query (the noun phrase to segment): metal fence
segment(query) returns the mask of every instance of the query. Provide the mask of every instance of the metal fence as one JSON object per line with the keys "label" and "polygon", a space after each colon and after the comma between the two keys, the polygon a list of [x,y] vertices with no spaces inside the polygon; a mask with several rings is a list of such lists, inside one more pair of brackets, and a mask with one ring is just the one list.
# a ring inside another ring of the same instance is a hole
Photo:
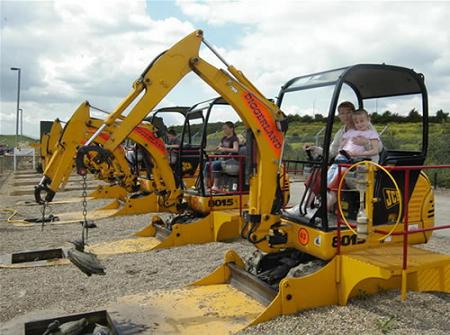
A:
{"label": "metal fence", "polygon": [[[10,172],[14,170],[14,156],[12,155],[1,155],[0,158],[0,174],[4,174]],[[33,158],[28,156],[20,157],[19,155],[18,157],[16,157],[17,163],[16,170],[20,171],[21,170],[29,170],[33,169]],[[39,164],[40,160],[38,155],[34,158],[36,159],[36,164]]]}

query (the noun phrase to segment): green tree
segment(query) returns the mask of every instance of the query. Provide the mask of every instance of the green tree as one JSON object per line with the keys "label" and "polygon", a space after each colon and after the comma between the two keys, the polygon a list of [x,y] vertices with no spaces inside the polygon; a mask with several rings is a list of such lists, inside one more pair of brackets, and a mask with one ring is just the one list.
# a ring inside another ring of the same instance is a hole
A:
{"label": "green tree", "polygon": [[386,110],[380,117],[380,118],[379,122],[384,124],[392,121],[392,113],[390,111]]}
{"label": "green tree", "polygon": [[420,122],[422,121],[422,117],[419,113],[414,107],[409,113],[405,120],[407,122]]}
{"label": "green tree", "polygon": [[321,114],[315,114],[314,117],[314,121],[322,122],[324,120],[324,116]]}
{"label": "green tree", "polygon": [[441,109],[437,111],[436,114],[435,118],[436,122],[440,123],[445,122],[448,120],[449,113],[444,113],[442,109]]}
{"label": "green tree", "polygon": [[371,122],[375,124],[381,123],[381,120],[382,116],[376,112],[375,112],[371,114],[370,119],[371,117]]}

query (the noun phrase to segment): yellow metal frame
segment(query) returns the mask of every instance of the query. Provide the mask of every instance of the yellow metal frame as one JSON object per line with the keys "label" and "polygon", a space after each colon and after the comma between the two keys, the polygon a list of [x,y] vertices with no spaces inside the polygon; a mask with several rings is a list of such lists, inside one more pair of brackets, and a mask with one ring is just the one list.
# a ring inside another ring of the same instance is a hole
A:
{"label": "yellow metal frame", "polygon": [[[134,82],[132,90],[102,124],[97,126],[98,131],[89,139],[90,143],[99,132],[107,134],[110,139],[103,144],[103,150],[114,152],[125,139],[145,117],[185,75],[192,71],[216,91],[232,106],[255,136],[258,157],[256,173],[250,177],[250,194],[248,195],[248,211],[251,216],[260,217],[264,224],[272,225],[278,221],[279,216],[271,212],[278,182],[277,175],[280,167],[284,136],[277,124],[286,118],[275,104],[265,98],[242,73],[229,64],[226,70],[219,70],[198,56],[198,52],[203,39],[203,32],[198,30],[192,33],[177,43],[152,62],[139,79]],[[236,222],[241,220],[231,219],[227,209],[219,212],[212,212],[205,218],[195,223],[173,226],[174,230],[160,246],[210,242],[228,237],[228,231],[233,231],[233,237],[238,237],[241,224],[233,224],[233,229],[228,222]],[[142,236],[155,236],[155,227],[151,225],[136,235]],[[205,205],[204,201],[210,201],[208,197],[197,201],[201,212],[206,213],[212,209]],[[162,174],[172,174],[171,169],[157,169]],[[122,114],[127,109],[131,109],[125,118]],[[195,207],[194,201],[191,196],[188,200]],[[233,196],[234,200],[240,196]],[[244,208],[247,203],[244,199]]]}
{"label": "yellow metal frame", "polygon": [[[402,246],[397,244],[351,252],[336,256],[321,269],[309,275],[299,278],[284,278],[279,285],[279,291],[275,298],[258,317],[246,326],[254,325],[270,320],[280,315],[286,315],[296,313],[303,310],[330,305],[346,305],[350,298],[372,294],[385,290],[399,288],[402,280]],[[407,273],[409,290],[420,291],[437,291],[450,293],[450,256],[412,247],[409,247],[410,264]],[[224,264],[209,275],[193,283],[192,286],[204,286],[230,283],[231,278],[231,272],[227,264],[232,263],[244,270],[244,263],[235,251],[229,251],[225,256]]]}
{"label": "yellow metal frame", "polygon": [[[158,199],[157,206],[147,206],[143,200],[125,199],[124,191],[114,186],[104,186],[90,195],[97,198],[108,194],[108,198],[113,198],[126,201],[126,205],[124,210],[117,213],[137,214],[150,212],[157,208],[170,212],[178,212],[177,205],[181,197],[181,190],[175,186],[175,182],[164,145],[157,147],[147,140],[150,136],[152,141],[157,141],[152,136],[154,129],[150,124],[140,124],[127,137],[141,145],[151,156],[155,165],[153,172],[154,179],[149,184],[142,180],[143,191],[167,194],[163,199]],[[54,191],[69,178],[73,168],[76,151],[83,142],[101,125],[102,121],[89,117],[89,103],[83,102],[75,112],[68,123],[59,141],[57,149],[44,173],[51,181],[49,188]],[[111,167],[106,165],[96,166],[99,172],[96,178],[108,179],[114,176],[122,180],[120,186],[128,192],[132,190],[135,178],[131,172],[124,155],[123,149],[119,146],[113,152],[114,159]],[[109,135],[105,134],[97,137],[95,141],[104,146],[110,139]]]}
{"label": "yellow metal frame", "polygon": [[204,215],[214,211],[226,210],[239,208],[240,206],[244,209],[248,208],[248,201],[249,197],[248,194],[244,194],[241,196],[233,194],[223,195],[202,196],[185,192],[184,195],[184,199],[187,203],[189,208],[198,213],[204,214]]}
{"label": "yellow metal frame", "polygon": [[[169,235],[159,242],[153,249],[160,249],[186,245],[191,244],[198,244],[236,239],[239,236],[243,221],[238,209],[230,210],[211,211],[206,217],[197,219],[199,220],[185,224],[174,224]],[[153,223],[135,234],[137,237],[156,238],[157,234],[157,229]],[[154,217],[155,222],[158,217]]]}
{"label": "yellow metal frame", "polygon": [[[240,116],[244,123],[254,134],[259,157],[256,169],[257,173],[250,178],[250,189],[248,210],[250,215],[261,216],[265,224],[271,225],[278,221],[278,216],[271,213],[273,200],[276,193],[277,181],[276,177],[280,166],[284,136],[277,126],[277,122],[285,119],[284,115],[275,104],[265,98],[243,74],[231,65],[227,65],[226,70],[219,70],[199,57],[200,46],[203,41],[203,32],[199,30],[188,35],[158,57],[133,84],[133,88],[104,122],[102,130],[110,136],[110,140],[104,145],[104,149],[113,152],[128,135],[144,118],[168,93],[183,77],[192,71],[223,97],[235,110]],[[121,115],[126,109],[131,109],[125,118]],[[121,119],[120,124],[116,121]]]}
{"label": "yellow metal frame", "polygon": [[49,133],[43,134],[41,138],[40,149],[41,163],[44,171],[49,162],[53,154],[56,149],[56,146],[61,135],[63,131],[60,120],[56,119],[53,123]]}

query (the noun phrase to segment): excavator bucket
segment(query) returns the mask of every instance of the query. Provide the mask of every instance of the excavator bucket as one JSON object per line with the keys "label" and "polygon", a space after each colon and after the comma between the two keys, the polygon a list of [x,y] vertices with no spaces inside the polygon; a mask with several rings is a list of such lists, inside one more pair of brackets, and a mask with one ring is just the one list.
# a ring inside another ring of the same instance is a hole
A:
{"label": "excavator bucket", "polygon": [[129,320],[138,319],[147,326],[155,333],[164,334],[232,334],[244,328],[254,320],[265,308],[265,304],[258,301],[227,282],[226,266],[217,269],[206,281],[200,281],[188,287],[181,289],[152,291],[148,294],[127,296],[118,299],[117,303],[108,308],[116,313],[119,318],[124,318]]}
{"label": "excavator bucket", "polygon": [[281,315],[286,315],[321,306],[336,305],[346,305],[350,298],[372,294],[389,289],[395,289],[421,291],[437,291],[450,293],[450,256],[412,247],[408,248],[409,262],[408,271],[402,270],[402,246],[395,245],[356,251],[335,257],[320,269],[303,277],[283,279],[275,289],[244,270],[244,263],[235,252],[229,251],[225,256],[225,263],[209,275],[184,289],[160,290],[144,295],[123,297],[112,309],[116,309],[120,316],[133,320],[135,311],[146,314],[146,318],[139,318],[140,323],[145,319],[156,333],[232,334],[249,326],[267,321]]}
{"label": "excavator bucket", "polygon": [[121,318],[132,320],[138,320],[156,334],[232,334],[242,329],[264,309],[263,305],[255,301],[243,293],[229,285],[221,284],[173,290],[169,291],[158,290],[145,295],[126,296],[118,299],[118,303],[108,308]]}

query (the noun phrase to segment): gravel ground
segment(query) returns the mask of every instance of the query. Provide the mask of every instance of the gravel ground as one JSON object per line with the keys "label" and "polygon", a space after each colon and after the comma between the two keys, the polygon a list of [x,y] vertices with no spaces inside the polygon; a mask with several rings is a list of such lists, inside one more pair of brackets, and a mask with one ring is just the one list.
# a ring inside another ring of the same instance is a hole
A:
{"label": "gravel ground", "polygon": [[[73,266],[49,267],[25,269],[0,269],[0,320],[2,326],[0,334],[17,334],[17,329],[23,329],[23,322],[51,314],[64,314],[95,310],[125,295],[144,293],[157,288],[180,288],[206,275],[222,263],[225,252],[232,248],[242,256],[248,256],[255,249],[243,240],[231,243],[214,243],[188,246],[139,254],[121,255],[102,260],[108,275],[99,277],[87,277]],[[347,306],[333,306],[311,310],[291,316],[283,316],[262,324],[247,329],[241,334],[283,334],[292,333],[317,334],[334,334],[342,332],[349,334],[450,334],[450,295],[441,293],[409,293],[407,302],[401,302],[398,291],[391,291],[371,297],[355,299]],[[27,249],[68,246],[66,241],[80,238],[81,228],[76,224],[46,226],[43,232],[39,227],[19,228],[5,222],[5,214],[1,214],[0,229],[0,255]],[[149,220],[149,215],[138,215],[97,221],[98,228],[90,230],[89,239],[91,243],[122,238],[145,226]],[[7,181],[1,190],[0,199],[2,207],[17,207],[22,215],[39,216],[39,207],[16,206],[17,201],[32,200],[31,196],[6,196],[9,187]],[[434,236],[425,248],[450,254],[450,238]],[[53,206],[54,213],[80,210],[80,203]],[[89,203],[89,210],[108,203],[108,201],[93,201]],[[79,192],[65,192],[64,197],[79,196]]]}

